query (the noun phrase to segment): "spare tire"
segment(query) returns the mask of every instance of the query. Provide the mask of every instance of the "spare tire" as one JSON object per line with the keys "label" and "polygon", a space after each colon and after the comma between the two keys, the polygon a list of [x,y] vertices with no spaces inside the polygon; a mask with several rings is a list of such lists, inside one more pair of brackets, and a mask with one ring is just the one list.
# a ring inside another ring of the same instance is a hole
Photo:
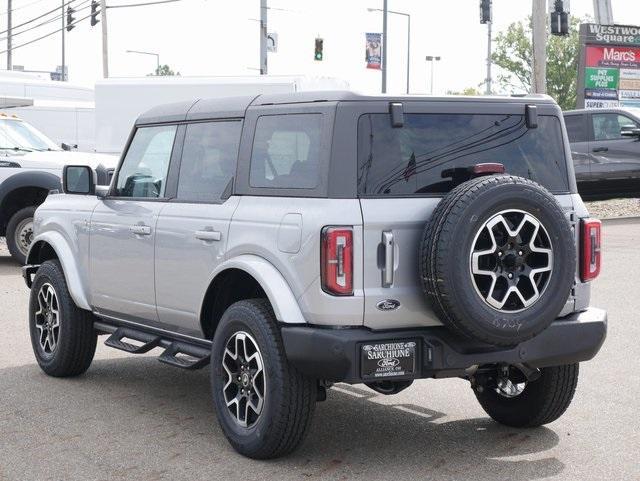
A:
{"label": "spare tire", "polygon": [[574,282],[576,267],[576,249],[571,227],[555,197],[538,183],[519,177],[506,175],[497,175],[472,179],[456,187],[437,206],[423,233],[420,266],[423,290],[434,311],[446,326],[467,337],[498,346],[512,346],[531,338],[545,329],[558,315],[566,303]]}

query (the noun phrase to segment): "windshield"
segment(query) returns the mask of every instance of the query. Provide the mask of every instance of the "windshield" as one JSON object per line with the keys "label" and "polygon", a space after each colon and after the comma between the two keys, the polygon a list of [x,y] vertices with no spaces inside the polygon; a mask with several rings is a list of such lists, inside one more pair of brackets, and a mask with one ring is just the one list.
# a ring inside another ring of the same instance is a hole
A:
{"label": "windshield", "polygon": [[27,123],[19,120],[0,119],[0,150],[37,151],[60,150],[49,138]]}

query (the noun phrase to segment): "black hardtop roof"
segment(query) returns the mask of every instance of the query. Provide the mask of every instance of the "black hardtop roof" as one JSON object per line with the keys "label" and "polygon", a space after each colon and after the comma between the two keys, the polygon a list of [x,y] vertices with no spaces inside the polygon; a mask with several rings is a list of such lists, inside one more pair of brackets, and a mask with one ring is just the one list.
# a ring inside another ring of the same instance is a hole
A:
{"label": "black hardtop roof", "polygon": [[375,95],[364,95],[349,91],[319,91],[297,92],[205,99],[200,99],[160,105],[153,108],[140,115],[135,124],[140,125],[217,118],[239,118],[244,117],[246,109],[250,106],[263,105],[275,105],[320,102],[374,101],[405,102],[425,101],[432,102],[488,102],[554,104],[553,99],[545,95],[507,96],[440,96],[409,95],[401,96]]}

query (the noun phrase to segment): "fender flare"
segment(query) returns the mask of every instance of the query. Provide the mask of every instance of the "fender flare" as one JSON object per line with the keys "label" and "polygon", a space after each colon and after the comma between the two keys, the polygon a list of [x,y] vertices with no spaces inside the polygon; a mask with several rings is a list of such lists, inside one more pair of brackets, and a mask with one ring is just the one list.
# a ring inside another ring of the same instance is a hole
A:
{"label": "fender flare", "polygon": [[34,239],[27,256],[27,265],[40,264],[36,256],[42,244],[46,243],[54,250],[61,264],[69,292],[75,304],[82,309],[92,311],[88,301],[88,297],[82,282],[75,255],[65,238],[59,232],[53,231],[48,231],[38,235]]}
{"label": "fender flare", "polygon": [[61,190],[61,178],[53,173],[34,170],[25,170],[25,171],[17,173],[9,177],[0,183],[0,213],[4,208],[5,198],[12,192],[17,189],[27,187],[33,187],[43,189],[48,191],[57,189]]}
{"label": "fender flare", "polygon": [[[256,255],[248,254],[244,254],[225,261],[217,267],[214,271],[209,285],[214,282],[218,275],[229,269],[238,269],[244,271],[255,279],[263,289],[274,311],[275,316],[278,321],[289,324],[307,324],[305,320],[298,303],[290,287],[280,272],[269,262],[263,258]],[[199,312],[202,312],[202,304]]]}

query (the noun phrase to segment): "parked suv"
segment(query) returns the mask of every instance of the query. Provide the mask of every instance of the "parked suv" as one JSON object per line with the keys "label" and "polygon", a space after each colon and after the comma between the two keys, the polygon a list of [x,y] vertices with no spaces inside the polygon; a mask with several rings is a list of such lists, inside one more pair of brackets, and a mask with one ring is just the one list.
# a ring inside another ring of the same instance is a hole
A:
{"label": "parked suv", "polygon": [[199,101],[161,106],[142,115],[137,121],[110,187],[96,187],[90,168],[66,166],[63,195],[50,195],[35,215],[36,236],[23,274],[31,291],[29,322],[34,353],[42,369],[51,376],[76,376],[90,367],[98,335],[107,334],[106,345],[135,354],[159,349],[161,362],[187,369],[210,367],[213,401],[223,431],[236,451],[253,458],[271,458],[293,451],[308,430],[314,407],[334,382],[363,383],[381,394],[396,394],[417,379],[457,377],[468,380],[484,410],[498,422],[519,428],[554,422],[570,404],[578,378],[578,363],[594,357],[606,335],[606,312],[589,306],[590,284],[600,269],[600,222],[590,218],[578,194],[561,112],[549,97],[497,98],[366,97],[347,92],[315,92]]}
{"label": "parked suv", "polygon": [[577,181],[580,194],[592,198],[603,198],[622,195],[640,195],[640,109],[630,108],[609,108],[605,109],[583,109],[563,112],[575,167]]}
{"label": "parked suv", "polygon": [[33,216],[36,209],[45,199],[50,190],[61,190],[62,167],[67,164],[85,164],[97,169],[100,183],[108,184],[108,175],[113,172],[117,158],[109,155],[75,152],[71,152],[56,145],[47,137],[28,123],[16,117],[0,113],[0,237],[5,236],[8,249],[15,260],[24,265],[33,236]]}

